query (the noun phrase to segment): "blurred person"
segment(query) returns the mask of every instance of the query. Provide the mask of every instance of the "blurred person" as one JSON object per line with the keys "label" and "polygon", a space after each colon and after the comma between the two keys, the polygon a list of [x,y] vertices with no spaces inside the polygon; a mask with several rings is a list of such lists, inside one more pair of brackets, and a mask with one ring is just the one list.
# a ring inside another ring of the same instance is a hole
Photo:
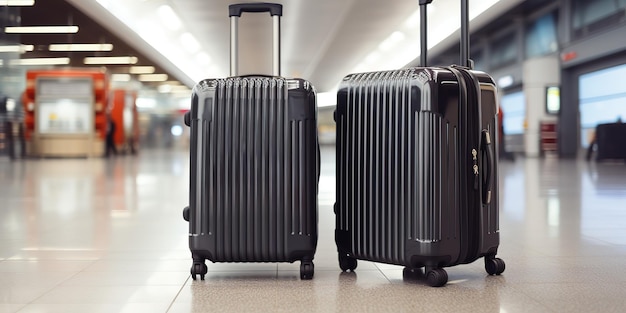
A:
{"label": "blurred person", "polygon": [[516,160],[513,154],[514,153],[507,152],[505,148],[505,138],[503,118],[503,111],[501,107],[500,107],[498,111],[498,120],[499,124],[498,131],[499,159],[504,159],[512,161]]}
{"label": "blurred person", "polygon": [[105,154],[107,157],[112,154],[117,154],[117,150],[114,141],[114,136],[116,128],[116,124],[112,119],[110,115],[107,115],[106,141],[106,154]]}

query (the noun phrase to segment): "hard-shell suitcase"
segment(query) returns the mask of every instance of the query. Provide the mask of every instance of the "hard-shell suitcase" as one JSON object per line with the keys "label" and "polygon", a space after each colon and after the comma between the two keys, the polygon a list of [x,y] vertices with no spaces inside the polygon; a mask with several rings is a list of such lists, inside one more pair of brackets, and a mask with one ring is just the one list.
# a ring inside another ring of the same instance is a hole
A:
{"label": "hard-shell suitcase", "polygon": [[622,159],[626,162],[626,147],[622,143],[626,134],[626,124],[620,121],[616,123],[611,123],[601,124],[596,127],[596,145],[597,149],[596,154],[596,161]]}
{"label": "hard-shell suitcase", "polygon": [[[207,272],[206,259],[215,262],[288,262],[301,261],[301,279],[311,279],[314,273],[313,260],[317,243],[317,202],[319,171],[319,150],[316,123],[317,115],[315,90],[308,81],[301,79],[287,79],[280,76],[280,19],[283,5],[266,3],[246,3],[229,6],[231,21],[231,77],[222,79],[209,79],[199,82],[193,89],[191,108],[185,117],[185,123],[191,127],[190,168],[190,202],[183,215],[189,222],[189,244],[193,259],[191,273],[193,280],[198,274],[202,280]],[[274,76],[237,76],[237,21],[243,12],[270,12],[273,19],[274,39]]]}
{"label": "hard-shell suitcase", "polygon": [[[421,0],[422,42],[421,67],[389,71],[353,74],[346,76],[339,87],[335,117],[337,125],[336,241],[341,270],[355,270],[359,259],[405,266],[409,272],[423,267],[430,286],[441,286],[447,283],[448,277],[444,267],[473,262],[480,257],[485,257],[485,268],[490,275],[504,272],[504,261],[495,257],[499,244],[497,142],[497,100],[495,83],[487,74],[472,70],[467,66],[425,67],[426,57],[426,6],[432,0]],[[462,0],[462,64],[469,64],[467,1]]]}

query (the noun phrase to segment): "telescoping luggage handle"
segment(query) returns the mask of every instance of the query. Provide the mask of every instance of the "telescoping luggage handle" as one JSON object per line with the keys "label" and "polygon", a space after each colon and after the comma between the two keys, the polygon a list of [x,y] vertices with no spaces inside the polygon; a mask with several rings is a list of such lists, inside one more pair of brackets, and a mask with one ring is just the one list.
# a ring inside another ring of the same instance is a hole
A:
{"label": "telescoping luggage handle", "polygon": [[[482,130],[482,145],[481,150],[486,151],[485,181],[483,182],[482,191],[483,189],[482,200],[483,204],[489,205],[492,197],[490,188],[493,172],[492,168],[495,167],[495,160],[492,148],[490,136],[488,130]],[[469,57],[469,9],[468,4],[469,0],[461,0],[461,27],[460,50],[460,65],[469,69],[473,69],[473,62]],[[420,37],[421,43],[420,62],[422,67],[427,67],[427,6],[434,0],[419,0],[420,12]],[[476,163],[473,170],[478,176],[478,166]],[[473,153],[477,153],[474,149]],[[468,74],[472,75],[469,71]]]}
{"label": "telescoping luggage handle", "polygon": [[281,69],[280,64],[281,55],[280,52],[280,18],[282,15],[282,5],[274,3],[241,3],[229,5],[229,16],[231,21],[230,56],[231,63],[230,70],[230,75],[235,77],[238,73],[238,19],[242,14],[244,12],[259,13],[264,12],[269,12],[273,20],[273,74],[275,76],[280,76]]}
{"label": "telescoping luggage handle", "polygon": [[[461,0],[461,18],[460,59],[460,65],[468,68],[473,69],[473,62],[469,57],[469,13],[468,4],[469,0]],[[434,0],[419,0],[420,12],[420,43],[421,47],[420,58],[420,64],[423,68],[427,66],[427,5],[431,3]]]}

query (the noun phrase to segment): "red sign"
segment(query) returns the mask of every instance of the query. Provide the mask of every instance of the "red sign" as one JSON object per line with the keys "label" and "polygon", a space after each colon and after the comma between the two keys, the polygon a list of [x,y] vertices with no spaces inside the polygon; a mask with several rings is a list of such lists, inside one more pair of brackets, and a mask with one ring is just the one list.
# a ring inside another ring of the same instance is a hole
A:
{"label": "red sign", "polygon": [[572,52],[567,52],[562,54],[562,60],[565,62],[570,61],[576,58],[577,58],[577,53],[574,51],[570,51]]}

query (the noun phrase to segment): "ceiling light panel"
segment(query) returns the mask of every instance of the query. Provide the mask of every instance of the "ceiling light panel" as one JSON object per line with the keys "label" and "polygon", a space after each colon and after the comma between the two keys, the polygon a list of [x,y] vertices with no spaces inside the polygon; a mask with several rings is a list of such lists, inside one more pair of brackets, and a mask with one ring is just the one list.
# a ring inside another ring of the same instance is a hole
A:
{"label": "ceiling light panel", "polygon": [[131,81],[131,75],[129,74],[113,74],[111,75],[111,79],[112,81],[121,82],[127,82]]}
{"label": "ceiling light panel", "polygon": [[49,47],[49,51],[106,51],[113,51],[113,44],[50,44]]}
{"label": "ceiling light panel", "polygon": [[80,30],[78,26],[19,26],[15,27],[5,27],[5,33],[20,34],[65,34],[76,33]]}
{"label": "ceiling light panel", "polygon": [[157,14],[162,20],[164,25],[170,29],[174,31],[182,29],[182,24],[178,16],[174,11],[169,5],[161,5],[157,10]]}
{"label": "ceiling light panel", "polygon": [[155,67],[151,66],[132,66],[134,67],[130,67],[129,72],[131,74],[153,74],[155,71]]}
{"label": "ceiling light panel", "polygon": [[10,52],[23,53],[31,51],[33,51],[34,47],[33,45],[0,45],[0,52]]}
{"label": "ceiling light panel", "polygon": [[191,34],[187,32],[184,32],[180,37],[181,42],[183,46],[188,52],[195,53],[200,49],[200,45],[196,38]]}
{"label": "ceiling light panel", "polygon": [[84,64],[91,65],[121,65],[136,64],[138,61],[137,57],[129,56],[122,56],[118,57],[86,57],[84,60]]}
{"label": "ceiling light panel", "polygon": [[138,76],[138,80],[144,82],[162,82],[167,81],[168,77],[168,75],[166,74],[144,74]]}
{"label": "ceiling light panel", "polygon": [[67,65],[71,62],[69,58],[33,58],[31,59],[20,59],[10,60],[9,63],[10,65],[23,66],[32,66],[55,65]]}
{"label": "ceiling light panel", "polygon": [[0,0],[0,6],[33,6],[35,1],[33,0]]}

